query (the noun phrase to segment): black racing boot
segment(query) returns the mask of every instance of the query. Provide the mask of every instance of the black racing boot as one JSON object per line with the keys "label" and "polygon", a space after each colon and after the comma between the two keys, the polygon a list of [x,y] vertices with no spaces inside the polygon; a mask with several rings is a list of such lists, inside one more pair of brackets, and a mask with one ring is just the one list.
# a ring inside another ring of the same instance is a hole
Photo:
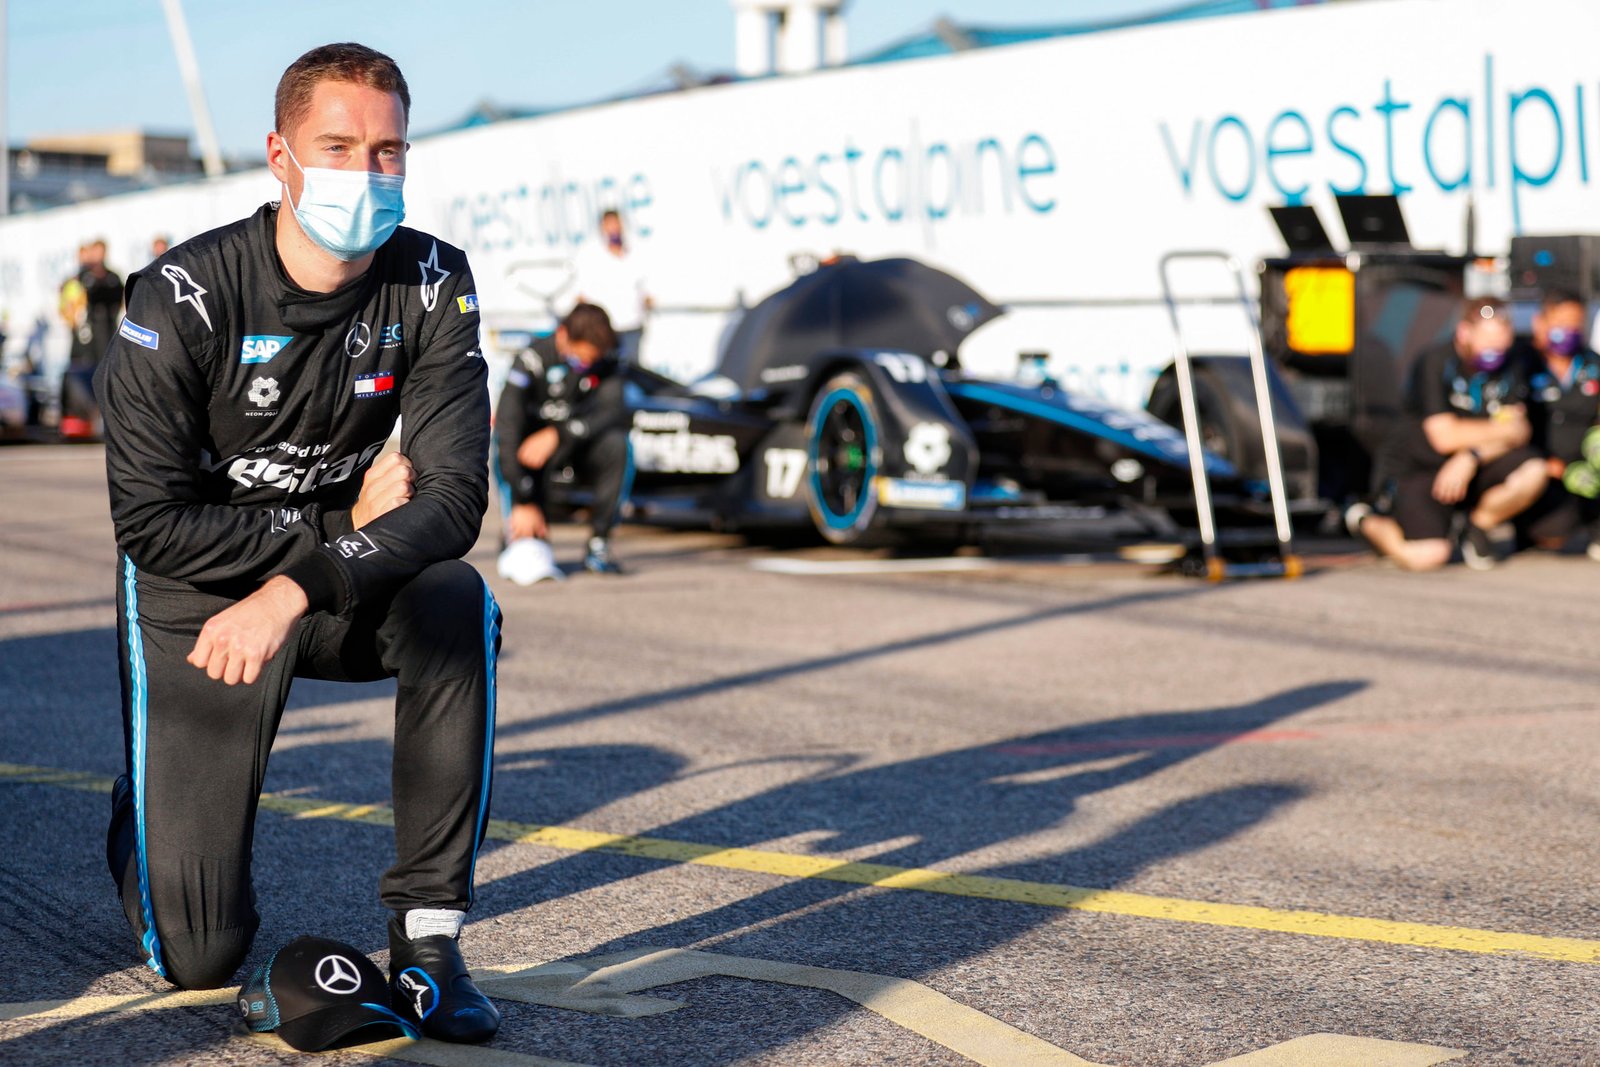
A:
{"label": "black racing boot", "polygon": [[391,1002],[395,1011],[408,1020],[415,1021],[425,1037],[451,1042],[482,1043],[494,1037],[501,1019],[498,1010],[472,983],[456,939],[444,934],[408,939],[402,918],[391,917],[389,924]]}
{"label": "black racing boot", "polygon": [[624,573],[623,567],[612,555],[608,538],[593,535],[588,541],[586,555],[582,565],[588,572],[599,575],[620,575]]}

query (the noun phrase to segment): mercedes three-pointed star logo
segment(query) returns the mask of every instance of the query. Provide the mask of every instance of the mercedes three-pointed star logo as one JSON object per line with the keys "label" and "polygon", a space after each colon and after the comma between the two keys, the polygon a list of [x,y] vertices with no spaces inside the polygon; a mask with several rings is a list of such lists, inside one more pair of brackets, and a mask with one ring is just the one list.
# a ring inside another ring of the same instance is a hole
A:
{"label": "mercedes three-pointed star logo", "polygon": [[324,957],[317,965],[314,974],[317,985],[327,992],[336,995],[348,995],[356,992],[361,986],[360,976],[354,964],[344,956],[335,954]]}

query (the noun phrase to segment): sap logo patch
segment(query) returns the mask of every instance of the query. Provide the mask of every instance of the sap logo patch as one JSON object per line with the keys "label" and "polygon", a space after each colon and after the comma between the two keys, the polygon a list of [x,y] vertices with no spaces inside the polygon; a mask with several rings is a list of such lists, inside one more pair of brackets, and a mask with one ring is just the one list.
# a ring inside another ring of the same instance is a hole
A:
{"label": "sap logo patch", "polygon": [[125,317],[119,326],[119,336],[131,342],[150,349],[157,349],[159,345],[159,333],[138,325]]}
{"label": "sap logo patch", "polygon": [[477,294],[467,294],[457,298],[458,307],[461,313],[476,312],[480,310],[479,305],[479,299]]}
{"label": "sap logo patch", "polygon": [[403,345],[403,327],[401,323],[394,323],[381,328],[379,336],[380,347],[385,349],[397,347]]}
{"label": "sap logo patch", "polygon": [[270,335],[245,335],[242,341],[240,356],[240,364],[266,364],[292,340],[292,336]]}
{"label": "sap logo patch", "polygon": [[358,375],[354,383],[354,395],[359,398],[382,395],[393,390],[395,382],[393,371],[381,371],[374,373]]}

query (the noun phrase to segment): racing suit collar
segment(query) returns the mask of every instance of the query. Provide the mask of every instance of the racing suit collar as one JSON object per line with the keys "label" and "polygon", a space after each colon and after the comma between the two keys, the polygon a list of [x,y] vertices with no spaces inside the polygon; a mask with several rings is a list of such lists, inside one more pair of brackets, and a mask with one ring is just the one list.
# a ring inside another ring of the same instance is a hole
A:
{"label": "racing suit collar", "polygon": [[260,229],[262,239],[259,243],[270,269],[278,279],[280,287],[273,297],[284,325],[292,330],[311,332],[346,321],[364,305],[379,281],[376,257],[372,267],[359,277],[338,289],[328,293],[311,293],[297,286],[289,277],[276,251],[275,237],[278,203],[268,203],[258,212],[255,220]]}

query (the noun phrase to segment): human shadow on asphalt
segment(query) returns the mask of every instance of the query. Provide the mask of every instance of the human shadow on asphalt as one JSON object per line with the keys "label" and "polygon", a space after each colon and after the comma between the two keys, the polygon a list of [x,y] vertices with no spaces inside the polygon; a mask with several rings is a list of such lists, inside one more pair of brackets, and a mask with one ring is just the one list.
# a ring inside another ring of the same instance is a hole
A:
{"label": "human shadow on asphalt", "polygon": [[899,653],[925,649],[1077,615],[1186,598],[1208,592],[1208,587],[1196,585],[1181,588],[1133,593],[1056,606],[1009,617],[880,643],[847,651],[714,678],[709,680],[597,703],[507,725],[501,731],[502,738],[724,693],[743,688],[760,686],[799,675],[825,671]]}
{"label": "human shadow on asphalt", "polygon": [[[796,835],[811,835],[810,854],[825,856],[859,849],[853,859],[899,867],[957,866],[965,873],[1104,889],[1122,886],[1153,865],[1208,848],[1258,824],[1304,793],[1297,783],[1261,780],[1171,802],[1101,839],[1049,855],[971,867],[956,860],[1061,827],[1084,799],[1134,783],[1205,754],[1231,739],[1362,691],[1365,681],[1336,681],[1280,691],[1246,704],[1159,712],[1101,720],[888,765],[818,774],[652,829],[645,836],[730,847],[752,847]],[[1059,909],[1011,902],[963,899],[912,891],[865,891],[858,885],[799,878],[691,916],[597,944],[586,955],[646,947],[701,947],[729,953],[913,977],[980,956],[1064,915]],[[493,883],[480,894],[475,922],[617,879],[618,863],[581,853]],[[635,1024],[677,1048],[701,1048],[692,1019],[668,1015]],[[762,1030],[770,1052],[854,1009],[840,999],[835,1013]],[[540,1032],[542,1054],[582,1060],[595,1054],[565,1027]],[[499,803],[496,816],[515,820],[538,814]]]}
{"label": "human shadow on asphalt", "polygon": [[[0,640],[0,761],[79,771],[120,773],[124,761],[118,673],[118,640],[114,626]],[[295,679],[287,706],[288,710],[346,704],[376,698],[394,698],[395,684],[392,680],[358,684]]]}

